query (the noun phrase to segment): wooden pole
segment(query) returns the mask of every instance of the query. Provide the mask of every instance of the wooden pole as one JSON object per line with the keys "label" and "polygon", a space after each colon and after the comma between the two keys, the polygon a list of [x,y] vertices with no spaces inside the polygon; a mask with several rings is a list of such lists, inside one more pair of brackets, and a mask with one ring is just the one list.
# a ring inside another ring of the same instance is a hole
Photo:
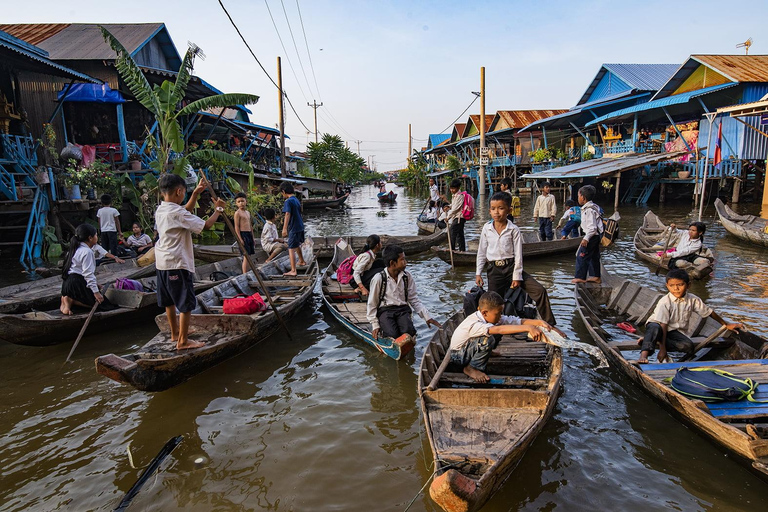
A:
{"label": "wooden pole", "polygon": [[705,115],[709,121],[708,139],[704,170],[700,189],[699,200],[699,204],[698,221],[700,222],[703,214],[705,197],[707,176],[709,164],[709,160],[711,141],[711,136],[713,120],[717,113],[706,113]]}
{"label": "wooden pole", "polygon": [[[278,55],[277,60],[277,77],[279,96],[279,118],[280,140],[280,162],[281,176],[286,178],[287,174],[285,163],[285,143],[284,120],[284,95],[282,85],[281,59]],[[238,236],[233,232],[236,238]]]}
{"label": "wooden pole", "polygon": [[100,302],[96,301],[90,311],[88,316],[80,331],[78,336],[69,353],[65,362],[69,362],[71,357],[82,338]]}
{"label": "wooden pole", "polygon": [[663,264],[670,241],[673,233],[673,228],[669,227],[670,231],[667,237],[664,248],[662,256],[660,257],[660,261],[655,271],[655,275],[659,276],[659,272]]}
{"label": "wooden pole", "polygon": [[[240,239],[231,220],[227,215],[221,215],[238,244],[243,256],[248,263],[251,269],[268,300],[268,301],[281,325],[285,330],[291,340],[294,340],[275,304],[267,287],[261,277],[258,269],[248,254],[243,243]],[[201,178],[212,197],[214,204],[217,202],[218,198],[209,182],[201,172]]]}
{"label": "wooden pole", "polygon": [[454,271],[455,269],[453,254],[450,233],[450,223],[446,218],[446,232],[448,240],[450,258],[451,262],[451,266]]}
{"label": "wooden pole", "polygon": [[408,156],[407,161],[408,165],[411,161],[412,151],[412,126],[409,122],[408,133],[408,139],[409,137],[408,146]]}
{"label": "wooden pole", "polygon": [[615,187],[616,187],[614,203],[614,210],[617,211],[619,206],[620,194],[620,184],[621,174],[619,171],[616,175],[616,182]]}
{"label": "wooden pole", "polygon": [[485,121],[485,67],[481,67],[480,86],[480,125],[479,129],[480,137],[480,154],[479,179],[480,183],[479,190],[479,196],[481,207],[485,209],[486,183],[486,170],[485,166],[482,162],[483,154],[486,148],[485,129],[486,128]]}

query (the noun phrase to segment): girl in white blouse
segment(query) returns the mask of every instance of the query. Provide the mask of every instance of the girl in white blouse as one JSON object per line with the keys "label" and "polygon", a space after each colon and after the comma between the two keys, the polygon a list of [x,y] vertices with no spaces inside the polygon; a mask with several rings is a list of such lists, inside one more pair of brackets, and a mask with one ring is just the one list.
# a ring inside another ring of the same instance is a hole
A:
{"label": "girl in white blouse", "polygon": [[373,234],[366,239],[366,243],[361,254],[357,256],[352,266],[353,272],[353,278],[349,284],[363,296],[367,296],[370,282],[374,275],[385,268],[384,261],[375,257],[383,250],[379,235]]}
{"label": "girl in white blouse", "polygon": [[60,311],[65,315],[72,315],[72,306],[91,308],[97,300],[100,304],[105,300],[99,291],[95,273],[96,262],[92,247],[98,243],[97,230],[89,224],[81,224],[76,228],[75,233],[70,242],[70,246],[64,264],[62,277],[64,281],[62,285]]}

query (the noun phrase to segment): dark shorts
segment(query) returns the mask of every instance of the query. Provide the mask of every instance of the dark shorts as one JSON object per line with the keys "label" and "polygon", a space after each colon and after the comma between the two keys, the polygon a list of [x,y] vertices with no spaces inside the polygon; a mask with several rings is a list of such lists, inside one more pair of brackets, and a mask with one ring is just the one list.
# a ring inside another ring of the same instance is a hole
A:
{"label": "dark shorts", "polygon": [[289,249],[298,249],[305,240],[304,230],[296,232],[290,232],[287,241]]}
{"label": "dark shorts", "polygon": [[252,232],[246,231],[240,231],[240,235],[243,241],[243,245],[245,246],[246,251],[249,256],[255,254],[255,249],[254,240]]}
{"label": "dark shorts", "polygon": [[178,269],[179,270],[157,270],[157,302],[159,307],[166,308],[175,305],[179,312],[184,313],[192,311],[196,306],[196,301],[194,289],[194,276],[190,271]]}

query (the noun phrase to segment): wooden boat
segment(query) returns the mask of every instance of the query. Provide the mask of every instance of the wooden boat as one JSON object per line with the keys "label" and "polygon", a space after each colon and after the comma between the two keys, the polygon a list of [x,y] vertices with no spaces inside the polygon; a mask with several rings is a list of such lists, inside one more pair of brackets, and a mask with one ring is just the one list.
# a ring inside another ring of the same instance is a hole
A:
{"label": "wooden boat", "polygon": [[[239,244],[235,243],[230,245],[194,245],[193,250],[195,259],[207,262],[217,262],[241,255],[238,245]],[[255,256],[259,262],[263,262],[267,259],[269,255],[261,249],[261,244],[259,239],[254,239],[255,249]]]}
{"label": "wooden boat", "polygon": [[[111,354],[97,358],[95,363],[97,372],[116,381],[130,385],[142,391],[161,391],[179,384],[225,360],[235,356],[254,346],[277,329],[280,325],[274,312],[270,309],[249,315],[224,315],[222,311],[223,300],[241,294],[263,293],[253,273],[249,272],[233,278],[198,295],[198,301],[202,312],[190,316],[190,340],[206,342],[205,346],[199,348],[177,351],[165,315],[158,315],[155,320],[161,332],[135,352],[121,357]],[[318,264],[312,257],[311,243],[303,247],[305,260],[311,264],[294,277],[286,277],[282,274],[290,268],[288,254],[258,268],[283,319],[287,320],[299,311],[311,296],[318,277]]]}
{"label": "wooden boat", "polygon": [[302,200],[302,208],[306,210],[332,208],[338,208],[342,206],[349,197],[349,192],[339,198],[311,198]]}
{"label": "wooden boat", "polygon": [[396,360],[400,359],[412,350],[415,342],[412,338],[405,342],[399,342],[392,338],[374,338],[372,334],[372,328],[366,316],[367,308],[367,301],[353,291],[352,286],[342,284],[331,277],[341,263],[353,253],[349,245],[343,240],[339,240],[336,246],[336,250],[332,261],[321,276],[321,283],[324,303],[331,313],[340,323],[357,337],[374,347],[382,353]]}
{"label": "wooden boat", "polygon": [[418,229],[419,233],[433,234],[437,231],[445,231],[437,227],[437,222],[426,222],[422,221],[417,218],[416,222]]}
{"label": "wooden boat", "polygon": [[577,284],[574,291],[578,312],[596,344],[604,353],[610,364],[626,375],[661,405],[669,409],[686,424],[752,468],[760,476],[768,480],[768,432],[764,427],[768,421],[768,404],[747,401],[715,403],[708,403],[688,398],[671,389],[664,379],[673,376],[678,368],[714,367],[743,377],[749,377],[766,389],[758,391],[756,399],[768,400],[768,360],[763,358],[766,353],[765,339],[744,330],[738,333],[727,331],[724,336],[716,336],[721,325],[710,317],[702,318],[695,314],[688,324],[695,326],[688,334],[696,344],[713,335],[714,341],[700,349],[690,361],[664,364],[638,364],[634,361],[639,357],[638,334],[630,335],[618,328],[616,324],[624,321],[643,326],[662,294],[611,274],[602,270],[602,284]]}
{"label": "wooden boat", "polygon": [[[34,346],[46,346],[71,341],[76,338],[88,316],[87,310],[71,315],[63,315],[57,307],[47,311],[33,311],[17,314],[0,314],[0,340],[19,345]],[[139,279],[146,291],[120,290],[110,285],[103,295],[119,308],[108,311],[96,311],[88,327],[88,333],[107,331],[134,322],[137,318],[158,313],[156,287],[156,277]],[[232,258],[227,261],[196,267],[195,292],[202,291],[241,273],[242,263],[241,258]]]}
{"label": "wooden boat", "polygon": [[488,384],[478,384],[463,373],[461,368],[451,362],[435,384],[436,388],[432,392],[427,388],[433,380],[450,345],[450,340],[454,330],[464,318],[464,312],[457,312],[435,334],[426,348],[421,363],[418,380],[422,412],[437,474],[430,486],[430,497],[446,512],[479,510],[505,482],[553,412],[561,386],[562,357],[560,348],[543,343],[527,342],[512,336],[504,336],[497,349],[502,354],[489,360],[487,372],[492,381]]}
{"label": "wooden boat", "polygon": [[[546,257],[550,255],[569,252],[574,254],[581,241],[581,238],[570,238],[563,240],[557,239],[550,241],[540,241],[537,232],[521,232],[523,239],[523,255],[525,260],[529,260]],[[460,266],[475,266],[476,262],[477,250],[478,242],[468,242],[468,251],[453,251],[453,260],[455,265]],[[439,258],[448,263],[451,262],[450,254],[447,247],[432,247],[431,249]]]}
{"label": "wooden boat", "polygon": [[[41,310],[57,308],[59,305],[62,280],[61,276],[50,277],[8,286],[0,289],[0,314],[15,314],[28,312],[34,309]],[[95,272],[99,287],[118,278],[126,278],[137,279],[155,274],[155,265],[151,264],[141,268],[135,259],[131,259],[122,264],[113,263],[97,266]]]}
{"label": "wooden boat", "polygon": [[[635,254],[640,259],[653,265],[655,270],[661,262],[661,268],[669,270],[669,258],[659,258],[656,253],[664,250],[670,231],[669,227],[662,222],[650,209],[645,215],[642,225],[635,234],[634,241]],[[712,265],[715,256],[709,248],[703,247],[700,253],[701,257],[694,263],[682,260],[678,261],[678,268],[685,270],[692,279],[700,279],[710,276],[713,271]],[[668,248],[676,247],[683,232],[679,230],[669,238]]]}
{"label": "wooden boat", "polygon": [[752,215],[740,215],[736,213],[718,198],[715,202],[715,207],[721,223],[729,233],[743,240],[759,245],[768,247],[768,220]]}
{"label": "wooden boat", "polygon": [[388,193],[380,192],[377,195],[378,201],[381,203],[386,203],[395,204],[396,200],[398,194],[392,191],[386,192]]}

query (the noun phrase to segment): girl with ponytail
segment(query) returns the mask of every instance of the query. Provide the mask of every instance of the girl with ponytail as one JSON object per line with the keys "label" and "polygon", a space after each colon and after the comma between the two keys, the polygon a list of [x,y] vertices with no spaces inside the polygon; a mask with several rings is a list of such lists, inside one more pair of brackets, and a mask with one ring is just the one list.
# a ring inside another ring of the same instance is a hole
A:
{"label": "girl with ponytail", "polygon": [[75,229],[75,234],[71,239],[69,249],[64,264],[62,277],[64,281],[62,285],[60,311],[65,315],[72,315],[72,306],[91,308],[97,300],[101,304],[104,300],[98,288],[95,272],[96,262],[92,247],[98,243],[97,230],[89,224],[81,224]]}
{"label": "girl with ponytail", "polygon": [[361,254],[356,258],[352,266],[353,270],[353,277],[349,284],[364,296],[368,296],[368,289],[370,282],[374,275],[384,269],[385,265],[382,259],[377,259],[376,255],[382,252],[382,245],[379,235],[373,234],[366,239],[366,243]]}

